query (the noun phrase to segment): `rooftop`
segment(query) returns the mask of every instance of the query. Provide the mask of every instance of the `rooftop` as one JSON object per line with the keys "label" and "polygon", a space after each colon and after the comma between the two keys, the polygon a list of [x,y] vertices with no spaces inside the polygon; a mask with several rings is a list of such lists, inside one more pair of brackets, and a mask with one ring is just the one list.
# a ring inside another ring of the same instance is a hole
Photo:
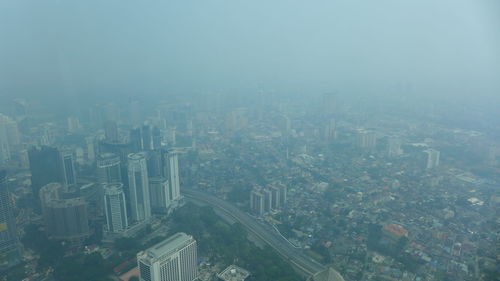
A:
{"label": "rooftop", "polygon": [[223,271],[217,275],[217,277],[224,281],[244,281],[250,274],[248,271],[235,265],[231,265],[228,267]]}
{"label": "rooftop", "polygon": [[172,236],[153,246],[144,251],[139,253],[138,256],[142,256],[146,255],[150,259],[156,259],[169,254],[184,246],[192,241],[194,241],[193,237],[184,233],[177,233]]}

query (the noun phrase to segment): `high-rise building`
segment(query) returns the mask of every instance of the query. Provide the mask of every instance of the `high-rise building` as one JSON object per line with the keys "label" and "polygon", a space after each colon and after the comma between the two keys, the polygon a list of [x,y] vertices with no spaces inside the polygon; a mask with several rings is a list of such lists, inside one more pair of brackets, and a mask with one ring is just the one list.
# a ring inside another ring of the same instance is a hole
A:
{"label": "high-rise building", "polygon": [[148,249],[137,254],[137,259],[139,270],[139,281],[192,281],[198,278],[197,257],[197,246],[196,241],[193,237],[183,233],[178,233],[161,242]]}
{"label": "high-rise building", "polygon": [[261,193],[260,190],[255,189],[251,191],[250,196],[250,207],[252,211],[258,215],[263,215],[265,211],[265,199],[264,194]]}
{"label": "high-rise building", "polygon": [[156,213],[163,213],[167,212],[171,202],[170,198],[169,187],[169,181],[165,178],[159,177],[149,178],[150,193],[150,197],[151,207],[152,211]]}
{"label": "high-rise building", "polygon": [[97,163],[98,173],[99,182],[104,183],[115,183],[122,182],[121,169],[121,164],[120,157],[113,153],[104,153],[99,155],[97,159]]}
{"label": "high-rise building", "polygon": [[21,259],[20,250],[20,246],[16,229],[16,221],[13,212],[13,208],[8,189],[6,173],[4,170],[0,170],[0,269],[10,267],[19,263]]}
{"label": "high-rise building", "polygon": [[180,197],[180,180],[179,176],[178,159],[178,152],[174,150],[169,150],[168,153],[167,169],[168,173],[168,178],[170,185],[170,196],[171,200],[178,200]]}
{"label": "high-rise building", "polygon": [[337,132],[336,127],[337,129],[336,119],[332,118],[330,118],[327,120],[327,124],[325,128],[325,138],[328,140],[334,140],[337,136]]}
{"label": "high-rise building", "polygon": [[114,233],[118,233],[122,232],[126,230],[128,226],[127,210],[126,206],[125,195],[123,191],[123,183],[109,183],[104,186],[105,193],[104,200],[107,228],[108,232]]}
{"label": "high-rise building", "polygon": [[67,118],[68,131],[72,133],[76,132],[79,128],[80,126],[79,119],[75,117],[72,116]]}
{"label": "high-rise building", "polygon": [[364,130],[359,130],[356,137],[357,137],[356,142],[357,140],[357,146],[362,149],[369,150],[375,149],[376,145],[376,134],[373,132],[368,131]]}
{"label": "high-rise building", "polygon": [[81,244],[90,234],[89,229],[87,209],[87,204],[84,197],[64,198],[64,186],[59,183],[50,183],[40,189],[40,198],[42,205],[42,209],[47,233],[52,239],[66,240],[73,244]]}
{"label": "high-rise building", "polygon": [[403,151],[402,152],[401,145],[401,140],[398,138],[392,137],[388,139],[388,148],[387,146],[388,151],[388,155],[389,157],[393,157],[401,155]]}
{"label": "high-rise building", "polygon": [[280,196],[280,189],[278,186],[272,185],[269,188],[270,193],[271,191],[271,208],[277,210],[275,209],[279,209],[281,205]]}
{"label": "high-rise building", "polygon": [[62,165],[60,155],[58,149],[56,148],[45,146],[41,147],[34,147],[28,151],[29,163],[31,174],[31,184],[34,196],[37,198],[39,197],[39,192],[40,188],[50,183],[55,182],[63,182]]}
{"label": "high-rise building", "polygon": [[11,159],[12,154],[16,148],[20,143],[20,138],[18,129],[17,122],[7,116],[0,113],[0,164],[4,164]]}
{"label": "high-rise building", "polygon": [[155,177],[168,177],[167,165],[168,159],[168,152],[166,149],[160,148],[148,152],[148,160],[147,164],[148,168],[148,174],[150,178]]}
{"label": "high-rise building", "polygon": [[63,151],[61,154],[62,164],[62,168],[63,182],[69,187],[75,186],[76,184],[76,173],[75,171],[73,153],[70,151]]}
{"label": "high-rise building", "polygon": [[438,150],[432,149],[428,149],[423,152],[427,154],[426,169],[432,169],[438,166],[439,166],[440,153]]}
{"label": "high-rise building", "polygon": [[105,140],[106,142],[111,143],[116,143],[119,141],[119,137],[117,123],[114,121],[109,120],[105,122],[104,121]]}
{"label": "high-rise building", "polygon": [[147,158],[147,153],[143,152],[129,154],[128,159],[129,196],[132,219],[134,221],[142,221],[149,220],[151,216],[151,211],[149,189],[149,182],[148,178],[146,156]]}

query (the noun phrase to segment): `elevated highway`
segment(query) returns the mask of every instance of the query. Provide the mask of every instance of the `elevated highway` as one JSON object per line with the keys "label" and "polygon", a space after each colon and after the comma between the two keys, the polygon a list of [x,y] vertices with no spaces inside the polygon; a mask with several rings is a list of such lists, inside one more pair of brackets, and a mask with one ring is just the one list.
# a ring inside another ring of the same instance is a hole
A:
{"label": "elevated highway", "polygon": [[271,226],[265,225],[228,202],[218,198],[210,194],[196,190],[183,188],[182,191],[183,195],[188,199],[206,204],[210,206],[215,210],[223,213],[244,225],[248,231],[270,246],[275,250],[304,276],[307,277],[325,269],[326,267],[304,254],[301,249],[298,249],[294,247],[282,236],[274,230]]}

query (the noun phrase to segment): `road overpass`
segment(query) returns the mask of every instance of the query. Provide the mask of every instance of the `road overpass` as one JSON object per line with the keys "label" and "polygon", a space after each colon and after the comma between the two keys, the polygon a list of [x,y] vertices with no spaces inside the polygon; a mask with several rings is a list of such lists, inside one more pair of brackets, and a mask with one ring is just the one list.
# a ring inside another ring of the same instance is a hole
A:
{"label": "road overpass", "polygon": [[301,249],[294,248],[287,240],[276,232],[273,228],[258,221],[254,218],[247,214],[228,202],[205,192],[184,188],[182,190],[183,195],[188,199],[204,203],[232,218],[245,226],[248,231],[276,250],[277,252],[303,275],[307,277],[325,269],[326,267],[304,254]]}

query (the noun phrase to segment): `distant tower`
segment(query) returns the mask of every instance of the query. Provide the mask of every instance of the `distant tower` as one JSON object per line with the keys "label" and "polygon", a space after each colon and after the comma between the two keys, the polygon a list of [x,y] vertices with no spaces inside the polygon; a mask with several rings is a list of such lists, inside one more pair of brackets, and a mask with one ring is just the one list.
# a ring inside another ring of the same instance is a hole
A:
{"label": "distant tower", "polygon": [[398,156],[402,154],[401,144],[401,140],[397,138],[391,137],[388,141],[388,155],[389,157],[393,157]]}
{"label": "distant tower", "polygon": [[191,281],[196,280],[198,276],[197,245],[196,241],[193,237],[183,233],[178,233],[144,251],[137,253],[137,259],[140,277],[139,280],[144,281]]}
{"label": "distant tower", "polygon": [[135,153],[129,154],[128,159],[129,194],[132,219],[135,221],[142,221],[149,220],[151,216],[151,211],[149,189],[149,184],[146,159],[147,155],[144,151],[139,153]]}
{"label": "distant tower", "polygon": [[10,195],[8,190],[6,173],[4,170],[0,170],[0,269],[4,269],[17,264],[21,261],[20,248],[16,226],[16,221],[13,212],[12,202],[10,198]]}
{"label": "distant tower", "polygon": [[60,155],[58,150],[59,149],[45,146],[40,147],[35,147],[31,148],[28,152],[29,161],[29,165],[31,173],[31,184],[34,196],[38,198],[40,188],[50,183],[55,182],[63,182],[61,160]]}
{"label": "distant tower", "polygon": [[118,155],[111,153],[104,153],[99,156],[97,160],[98,176],[100,183],[113,183],[122,182],[121,169],[121,163],[120,158]]}
{"label": "distant tower", "polygon": [[440,153],[438,150],[432,149],[428,149],[423,152],[427,154],[426,170],[427,169],[432,169],[438,166],[439,166]]}
{"label": "distant tower", "polygon": [[105,137],[105,141],[109,143],[117,143],[119,139],[117,123],[114,121],[107,121],[104,123]]}
{"label": "distant tower", "polygon": [[362,149],[368,150],[372,150],[375,149],[376,145],[376,134],[373,132],[368,131],[364,130],[359,130],[358,132],[356,142],[357,140],[357,146]]}
{"label": "distant tower", "polygon": [[12,154],[16,148],[20,143],[20,138],[18,129],[17,122],[12,119],[11,118],[0,113],[0,164],[4,164],[11,159]]}
{"label": "distant tower", "polygon": [[88,221],[87,205],[85,199],[82,197],[78,197],[66,199],[61,198],[64,193],[64,187],[59,183],[50,183],[40,189],[40,198],[42,205],[42,209],[45,221],[46,231],[52,239],[66,240],[73,244],[80,244],[90,235]]}
{"label": "distant tower", "polygon": [[61,154],[62,162],[62,166],[63,172],[62,170],[63,179],[64,183],[69,187],[75,186],[76,184],[76,176],[74,164],[73,153],[70,151],[63,151]]}
{"label": "distant tower", "polygon": [[107,227],[108,231],[112,233],[118,233],[122,232],[126,230],[128,226],[127,210],[126,206],[125,195],[123,191],[123,183],[109,183],[104,186],[105,194],[104,199]]}
{"label": "distant tower", "polygon": [[179,176],[178,159],[178,152],[174,150],[170,150],[168,153],[168,161],[167,163],[168,177],[170,185],[170,196],[171,200],[178,200],[180,197],[180,180]]}
{"label": "distant tower", "polygon": [[79,119],[75,117],[71,116],[72,117],[68,117],[67,120],[68,131],[71,133],[72,133],[76,132],[79,128],[80,126]]}
{"label": "distant tower", "polygon": [[151,208],[153,212],[158,213],[163,213],[167,212],[171,202],[169,190],[169,181],[165,178],[159,177],[149,178],[150,189],[149,193],[150,193]]}

